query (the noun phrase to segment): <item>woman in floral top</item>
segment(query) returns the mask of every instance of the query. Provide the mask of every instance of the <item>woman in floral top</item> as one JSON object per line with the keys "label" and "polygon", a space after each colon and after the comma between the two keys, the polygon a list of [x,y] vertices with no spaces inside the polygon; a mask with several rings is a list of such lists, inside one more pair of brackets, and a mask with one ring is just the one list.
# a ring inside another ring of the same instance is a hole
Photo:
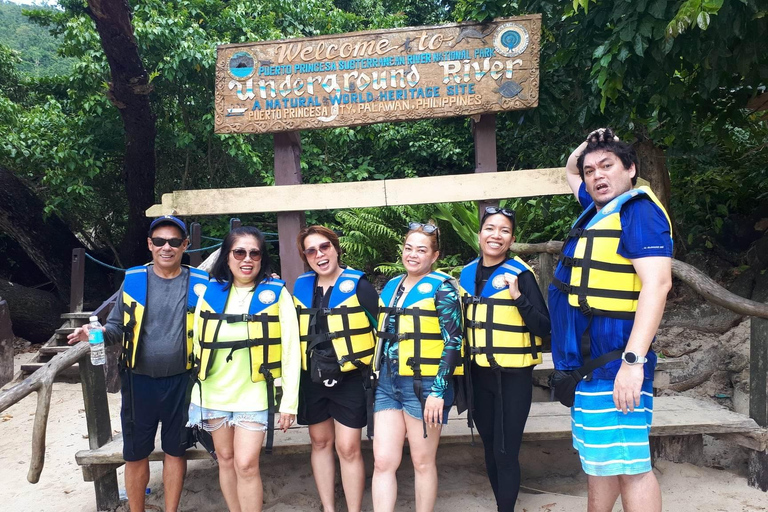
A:
{"label": "woman in floral top", "polygon": [[375,511],[395,511],[397,496],[396,472],[401,462],[404,439],[408,439],[414,469],[417,512],[434,510],[437,491],[437,472],[435,460],[442,425],[447,423],[448,413],[454,398],[452,375],[461,362],[462,332],[462,317],[457,284],[448,274],[432,271],[432,266],[439,257],[438,232],[436,225],[412,222],[405,239],[402,258],[407,273],[392,279],[382,291],[379,324],[381,328],[374,363],[378,376],[374,410],[375,425],[372,494]]}

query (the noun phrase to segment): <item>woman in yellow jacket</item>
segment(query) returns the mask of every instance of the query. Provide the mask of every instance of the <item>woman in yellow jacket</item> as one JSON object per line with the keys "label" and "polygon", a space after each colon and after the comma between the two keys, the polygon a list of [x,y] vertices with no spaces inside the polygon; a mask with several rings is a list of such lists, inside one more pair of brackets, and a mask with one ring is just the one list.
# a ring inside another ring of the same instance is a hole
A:
{"label": "woman in yellow jacket", "polygon": [[414,469],[416,512],[433,511],[436,499],[438,478],[435,458],[442,426],[447,420],[454,396],[452,374],[461,361],[462,331],[461,309],[455,281],[445,273],[432,271],[432,266],[439,257],[438,231],[436,225],[411,222],[404,242],[402,260],[407,273],[392,279],[382,290],[379,323],[379,338],[373,364],[378,374],[378,384],[375,395],[374,472],[372,483],[373,510],[389,512],[395,510],[397,497],[396,473],[401,461],[404,442],[407,436]]}
{"label": "woman in yellow jacket", "polygon": [[199,425],[211,433],[219,464],[219,479],[223,495],[230,511],[261,511],[263,494],[259,463],[260,448],[267,436],[267,452],[271,451],[272,437],[275,419],[274,380],[280,377],[283,391],[277,423],[284,432],[293,424],[297,410],[301,359],[299,347],[299,330],[293,302],[282,281],[270,277],[270,260],[263,234],[255,227],[242,227],[233,230],[226,236],[211,273],[212,278],[196,309],[195,350],[199,384],[192,389],[189,425]]}
{"label": "woman in yellow jacket", "polygon": [[524,428],[530,409],[532,397],[532,373],[534,365],[541,362],[542,338],[548,336],[550,331],[549,313],[532,270],[520,258],[507,256],[514,240],[515,216],[512,210],[487,207],[482,218],[479,235],[480,257],[464,267],[459,279],[463,304],[469,371],[464,370],[470,384],[471,414],[483,442],[487,472],[500,512],[510,512],[514,510],[520,483],[520,471],[518,456]]}

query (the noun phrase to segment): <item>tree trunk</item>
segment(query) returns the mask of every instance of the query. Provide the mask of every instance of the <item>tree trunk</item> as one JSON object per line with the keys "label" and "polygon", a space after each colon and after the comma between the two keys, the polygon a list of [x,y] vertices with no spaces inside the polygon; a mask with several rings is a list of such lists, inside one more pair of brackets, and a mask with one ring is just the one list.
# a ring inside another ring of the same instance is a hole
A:
{"label": "tree trunk", "polygon": [[34,343],[44,343],[53,335],[55,330],[61,327],[62,323],[60,316],[67,309],[65,304],[57,298],[54,294],[36,289],[24,287],[4,280],[0,280],[0,297],[7,302],[14,331],[16,335]]}
{"label": "tree trunk", "polygon": [[62,220],[57,215],[43,219],[44,204],[21,179],[8,169],[0,167],[0,231],[6,233],[20,245],[29,257],[55,285],[61,298],[67,300],[69,296],[71,255],[72,248],[83,246]]}
{"label": "tree trunk", "polygon": [[156,127],[155,122],[156,117],[150,107],[149,95],[152,90],[147,72],[142,62],[132,28],[130,6],[126,0],[88,0],[88,13],[95,23],[103,49],[110,67],[112,80],[109,85],[108,97],[121,113],[125,131],[125,158],[122,172],[129,209],[128,216],[129,221],[125,236],[125,243],[121,244],[120,257],[125,266],[143,263],[145,258],[145,249],[139,241],[145,239],[150,220],[145,216],[146,209],[153,205],[156,169],[155,150]]}
{"label": "tree trunk", "polygon": [[[0,230],[11,237],[34,263],[56,287],[58,298],[65,302],[69,300],[70,291],[71,259],[72,249],[84,246],[60,218],[54,215],[43,218],[44,204],[24,182],[10,170],[0,167]],[[86,268],[86,288],[89,297],[96,295],[101,299],[112,288],[104,271],[92,265]]]}
{"label": "tree trunk", "polygon": [[666,157],[662,149],[654,145],[653,141],[648,139],[644,139],[634,145],[639,161],[639,176],[649,181],[651,188],[664,206],[668,213],[671,215],[669,204],[671,184],[669,173],[666,164]]}

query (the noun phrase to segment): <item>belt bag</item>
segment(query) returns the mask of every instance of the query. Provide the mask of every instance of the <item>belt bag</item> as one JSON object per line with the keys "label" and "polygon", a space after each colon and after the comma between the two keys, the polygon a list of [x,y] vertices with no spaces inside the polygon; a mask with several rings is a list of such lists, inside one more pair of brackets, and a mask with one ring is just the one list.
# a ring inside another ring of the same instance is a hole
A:
{"label": "belt bag", "polygon": [[572,407],[574,403],[576,388],[580,381],[588,378],[594,370],[610,362],[620,358],[624,350],[615,350],[590,361],[581,367],[575,370],[567,371],[556,370],[549,376],[549,385],[552,391],[553,402],[555,398],[563,405],[567,407]]}
{"label": "belt bag", "polygon": [[343,375],[334,349],[321,349],[316,346],[309,349],[309,368],[311,379],[314,383],[323,384],[328,387],[332,387],[340,383],[343,379]]}

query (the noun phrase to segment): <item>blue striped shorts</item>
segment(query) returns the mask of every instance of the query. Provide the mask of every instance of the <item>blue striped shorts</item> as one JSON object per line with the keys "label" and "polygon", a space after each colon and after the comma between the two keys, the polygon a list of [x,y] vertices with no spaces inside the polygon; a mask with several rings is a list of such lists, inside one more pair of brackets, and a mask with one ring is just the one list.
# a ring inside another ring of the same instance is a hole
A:
{"label": "blue striped shorts", "polygon": [[613,401],[614,380],[595,379],[591,381],[583,381],[578,384],[574,404],[571,410],[573,447],[578,451],[585,474],[596,476],[631,475],[651,471],[651,462],[649,440],[653,409],[652,380],[645,379],[642,386],[640,405],[634,411],[626,414],[617,410]]}

